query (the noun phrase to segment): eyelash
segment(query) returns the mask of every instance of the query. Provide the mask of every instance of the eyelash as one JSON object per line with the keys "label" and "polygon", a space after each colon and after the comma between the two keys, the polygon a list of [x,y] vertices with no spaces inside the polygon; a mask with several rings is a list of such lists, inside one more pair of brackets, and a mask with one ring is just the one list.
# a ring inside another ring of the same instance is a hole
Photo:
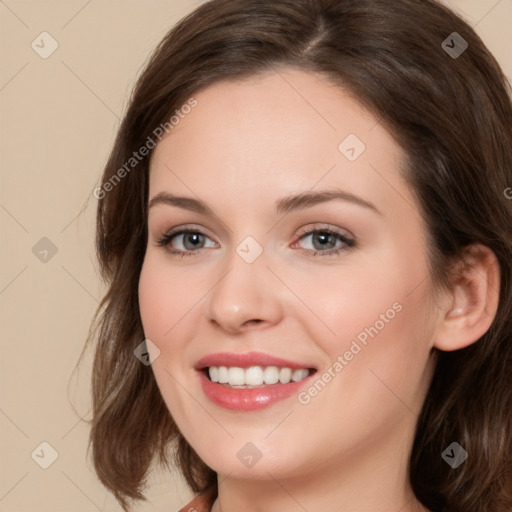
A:
{"label": "eyelash", "polygon": [[[334,229],[322,227],[320,228],[316,227],[300,234],[298,240],[300,240],[312,234],[319,233],[326,234],[334,236],[344,244],[340,247],[331,249],[324,251],[319,251],[308,249],[298,249],[304,254],[310,257],[315,257],[320,255],[321,257],[330,256],[335,256],[354,247],[355,241],[347,237]],[[165,247],[168,252],[174,255],[178,255],[182,257],[201,254],[204,248],[192,251],[184,251],[173,248],[169,245],[173,238],[180,235],[193,234],[198,234],[209,238],[197,228],[189,227],[184,227],[179,230],[173,231],[163,236],[157,243],[158,246]]]}

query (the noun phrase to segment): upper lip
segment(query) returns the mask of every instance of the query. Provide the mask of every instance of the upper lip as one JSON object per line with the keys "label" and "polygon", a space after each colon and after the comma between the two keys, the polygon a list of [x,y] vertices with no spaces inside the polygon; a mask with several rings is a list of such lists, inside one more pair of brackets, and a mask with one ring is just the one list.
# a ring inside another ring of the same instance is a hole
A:
{"label": "upper lip", "polygon": [[202,357],[194,366],[196,370],[201,370],[207,367],[214,366],[222,366],[247,368],[253,366],[268,366],[287,367],[293,369],[314,369],[311,365],[288,360],[263,353],[253,352],[247,353],[215,353]]}

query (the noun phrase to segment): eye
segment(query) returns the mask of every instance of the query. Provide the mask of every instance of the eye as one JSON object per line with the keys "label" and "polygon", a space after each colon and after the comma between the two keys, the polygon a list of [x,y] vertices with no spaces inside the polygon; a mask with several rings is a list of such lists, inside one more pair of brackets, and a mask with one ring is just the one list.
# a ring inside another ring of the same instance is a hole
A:
{"label": "eye", "polygon": [[307,255],[318,256],[335,255],[354,247],[355,243],[354,239],[350,238],[345,234],[331,228],[325,227],[319,227],[315,226],[314,229],[311,229],[302,234],[299,239],[294,245],[301,241],[310,239],[310,248],[302,248],[301,251]]}
{"label": "eye", "polygon": [[203,233],[196,228],[186,227],[166,234],[158,241],[158,245],[166,248],[170,253],[185,256],[194,253],[200,253],[202,249],[207,248],[205,245],[206,240],[210,240],[213,244],[208,247],[217,247],[216,243],[212,241]]}
{"label": "eye", "polygon": [[[313,248],[298,248],[309,257],[336,255],[355,246],[355,241],[347,235],[329,227],[315,225],[314,228],[307,231],[303,231],[299,236],[299,240],[290,247],[294,248],[300,242],[309,239]],[[162,236],[157,243],[158,246],[165,247],[167,251],[173,254],[182,256],[197,255],[201,253],[203,249],[210,248],[215,248],[219,246],[216,242],[212,241],[208,236],[201,232],[198,228],[186,226],[175,230]],[[212,242],[209,246],[205,245],[208,241]]]}

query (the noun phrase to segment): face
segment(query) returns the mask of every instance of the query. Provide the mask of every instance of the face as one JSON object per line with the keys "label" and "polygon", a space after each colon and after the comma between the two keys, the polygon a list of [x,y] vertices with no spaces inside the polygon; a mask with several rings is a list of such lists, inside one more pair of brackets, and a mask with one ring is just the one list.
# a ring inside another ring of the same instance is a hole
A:
{"label": "face", "polygon": [[180,430],[202,459],[219,474],[255,479],[308,477],[312,472],[323,471],[376,463],[389,457],[404,458],[432,373],[433,314],[428,305],[433,294],[428,268],[426,234],[415,198],[399,174],[405,154],[377,119],[343,91],[316,75],[288,69],[251,79],[215,84],[194,96],[198,103],[156,148],[151,160],[147,248],[139,285],[140,310],[146,338],[154,344],[153,372],[163,397]]}

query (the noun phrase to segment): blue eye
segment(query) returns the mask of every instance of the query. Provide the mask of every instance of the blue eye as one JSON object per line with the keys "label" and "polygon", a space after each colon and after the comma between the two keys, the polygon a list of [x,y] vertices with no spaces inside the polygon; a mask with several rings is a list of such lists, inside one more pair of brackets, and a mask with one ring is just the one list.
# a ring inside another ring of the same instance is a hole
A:
{"label": "blue eye", "polygon": [[[340,254],[343,250],[344,252],[355,245],[354,241],[343,234],[331,229],[322,228],[324,229],[315,229],[308,231],[299,238],[299,241],[311,237],[313,249],[301,249],[301,252],[314,257],[319,256],[327,256]],[[339,245],[335,245],[338,241]]]}
{"label": "blue eye", "polygon": [[[182,256],[198,255],[206,248],[214,248],[219,246],[203,233],[196,228],[186,227],[165,235],[158,242],[158,246],[165,247],[169,253]],[[333,256],[349,249],[355,245],[355,241],[341,233],[329,228],[317,228],[303,233],[293,245],[295,245],[300,241],[311,237],[313,248],[309,249],[300,248],[301,251],[308,256]],[[173,245],[176,240],[184,248],[177,248]],[[204,244],[209,240],[213,243],[209,247]]]}
{"label": "blue eye", "polygon": [[[159,240],[158,245],[166,247],[169,252],[173,254],[179,254],[183,256],[199,252],[204,248],[205,239],[208,239],[208,237],[196,229],[186,228],[170,233],[164,236]],[[185,249],[177,249],[171,245],[175,239],[180,239],[182,236],[181,243]],[[213,247],[215,247],[214,243]]]}

